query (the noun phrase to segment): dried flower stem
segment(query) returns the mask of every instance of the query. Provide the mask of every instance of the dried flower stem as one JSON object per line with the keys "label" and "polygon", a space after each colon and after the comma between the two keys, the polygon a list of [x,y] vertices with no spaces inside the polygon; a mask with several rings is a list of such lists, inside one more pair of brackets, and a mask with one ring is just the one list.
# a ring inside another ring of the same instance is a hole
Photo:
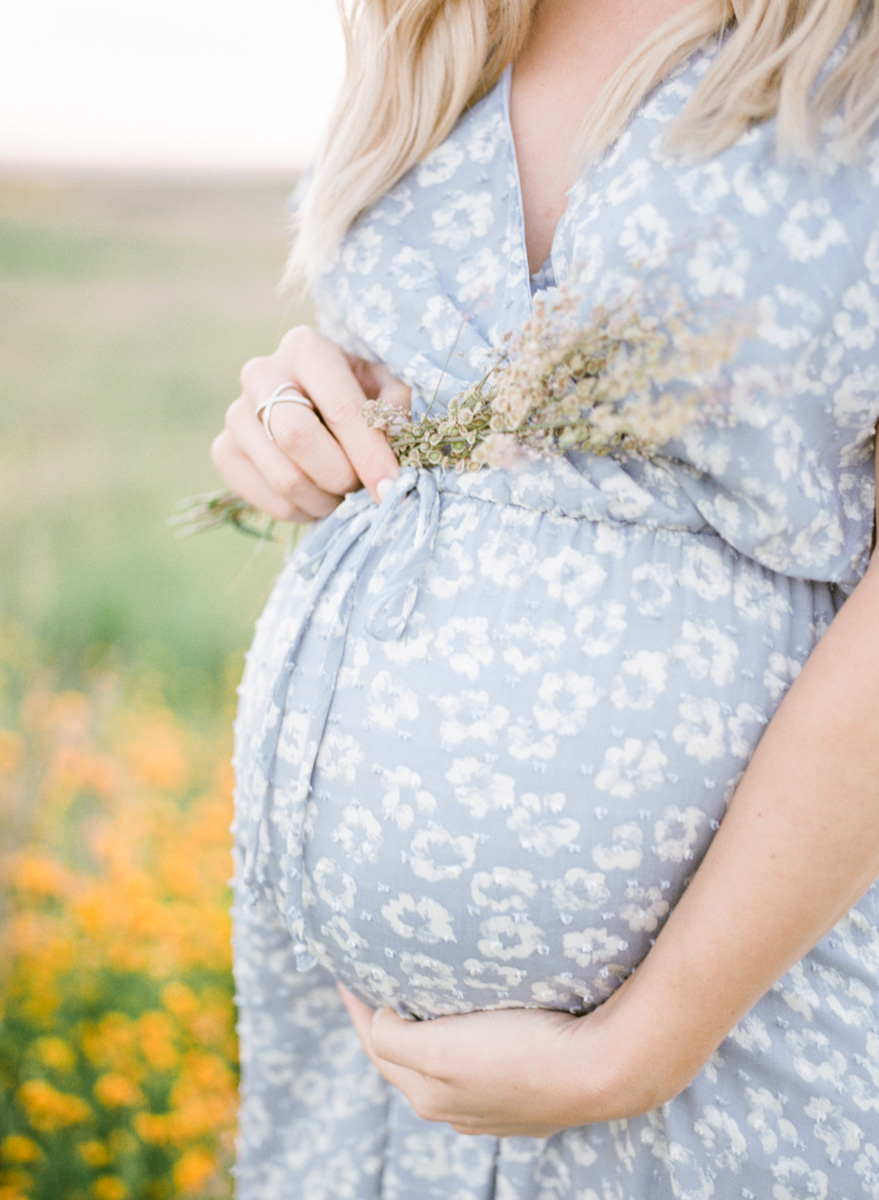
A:
{"label": "dried flower stem", "polygon": [[740,322],[713,323],[700,329],[675,286],[664,288],[662,321],[648,312],[643,285],[617,304],[595,308],[585,326],[578,317],[580,298],[563,284],[550,304],[542,301],[519,333],[507,335],[501,355],[485,376],[452,401],[447,413],[410,422],[399,410],[382,401],[369,401],[364,412],[369,424],[385,431],[401,465],[476,470],[484,466],[507,467],[534,454],[558,455],[574,451],[603,455],[620,452],[648,457],[690,425],[711,415],[731,422],[735,415],[719,406],[716,386],[719,368],[731,359],[745,331]]}
{"label": "dried flower stem", "polygon": [[179,513],[169,519],[169,524],[176,527],[181,538],[211,529],[230,526],[248,535],[264,540],[275,540],[273,533],[275,521],[264,514],[229,490],[221,490],[189,498],[181,502]]}

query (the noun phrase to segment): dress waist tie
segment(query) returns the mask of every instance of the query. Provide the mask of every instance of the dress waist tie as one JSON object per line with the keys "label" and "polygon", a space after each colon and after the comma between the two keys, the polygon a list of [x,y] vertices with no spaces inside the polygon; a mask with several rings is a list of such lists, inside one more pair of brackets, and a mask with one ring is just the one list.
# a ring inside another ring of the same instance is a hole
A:
{"label": "dress waist tie", "polygon": [[[401,636],[417,601],[418,587],[434,549],[438,526],[440,503],[436,481],[430,473],[409,468],[403,471],[378,509],[365,492],[346,501],[350,513],[331,516],[314,532],[295,560],[298,573],[314,580],[298,624],[270,692],[250,778],[243,783],[246,790],[242,831],[245,849],[242,877],[245,898],[273,891],[269,870],[272,852],[269,812],[274,809],[275,823],[286,830],[281,884],[286,923],[293,939],[297,968],[307,971],[315,961],[306,945],[302,870],[304,817],[319,750],[332,702],[355,601],[371,562],[397,546],[396,541],[377,545],[389,520],[412,491],[419,496],[414,535],[376,597],[367,606],[364,619],[365,632],[384,642]],[[318,673],[318,687],[310,697],[296,784],[287,796],[276,795],[271,784],[290,683],[301,643],[328,583],[342,569],[345,574],[335,626],[326,640],[326,649]]]}

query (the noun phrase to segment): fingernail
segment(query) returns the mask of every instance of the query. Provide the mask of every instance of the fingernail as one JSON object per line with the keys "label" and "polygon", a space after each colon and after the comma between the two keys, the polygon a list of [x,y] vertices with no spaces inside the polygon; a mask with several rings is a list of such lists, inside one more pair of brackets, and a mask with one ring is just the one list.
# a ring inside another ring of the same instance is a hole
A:
{"label": "fingernail", "polygon": [[380,504],[384,499],[392,487],[394,482],[389,476],[380,480],[376,485],[376,492]]}

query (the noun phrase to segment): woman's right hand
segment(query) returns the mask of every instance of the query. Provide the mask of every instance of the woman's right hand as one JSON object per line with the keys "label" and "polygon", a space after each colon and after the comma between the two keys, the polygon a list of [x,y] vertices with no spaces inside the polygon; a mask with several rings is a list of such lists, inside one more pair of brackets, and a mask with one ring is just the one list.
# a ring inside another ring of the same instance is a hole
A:
{"label": "woman's right hand", "polygon": [[[212,459],[228,487],[244,500],[278,520],[301,523],[328,515],[347,493],[365,486],[377,503],[400,469],[384,434],[368,426],[361,413],[365,400],[380,398],[408,410],[411,390],[391,374],[387,367],[348,355],[335,343],[309,327],[300,325],[285,334],[274,354],[249,360],[241,371],[242,394],[227,408],[225,427],[212,444]],[[276,403],[271,410],[271,441],[257,410],[277,388],[287,382],[311,401],[315,411],[300,403]]]}

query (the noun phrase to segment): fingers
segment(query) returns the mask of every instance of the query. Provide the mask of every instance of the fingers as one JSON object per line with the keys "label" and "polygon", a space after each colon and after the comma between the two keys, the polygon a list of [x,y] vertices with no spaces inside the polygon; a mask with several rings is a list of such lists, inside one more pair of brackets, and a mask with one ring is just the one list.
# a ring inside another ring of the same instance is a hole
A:
{"label": "fingers", "polygon": [[[312,518],[324,517],[337,506],[343,493],[358,486],[356,478],[342,450],[312,412],[301,404],[275,405],[271,417],[274,441],[270,441],[248,397],[241,396],[227,410],[226,427],[239,452],[246,456],[275,495],[293,504]],[[322,481],[322,486],[315,482],[311,472]],[[303,469],[302,463],[308,463],[309,471]]]}
{"label": "fingers", "polygon": [[[336,985],[361,1041],[370,1054],[391,1064],[420,1072],[425,1070],[423,1049],[430,1040],[429,1029],[435,1022],[416,1022],[404,1020],[389,1008],[371,1009],[341,985]],[[413,1041],[407,1041],[407,1033],[414,1034]]]}
{"label": "fingers", "polygon": [[391,1009],[383,1008],[376,1011],[371,1019],[370,1030],[371,1045],[375,1054],[384,1061],[400,1067],[428,1074],[437,1079],[443,1079],[446,1074],[440,1050],[444,1040],[443,1017],[430,1021],[408,1021],[401,1018]]}
{"label": "fingers", "polygon": [[302,523],[313,519],[312,515],[296,505],[292,499],[278,493],[270,486],[250,460],[238,447],[228,431],[223,431],[214,441],[211,448],[212,458],[218,470],[232,491],[246,501],[276,520]]}
{"label": "fingers", "polygon": [[442,1018],[427,1022],[406,1021],[385,1007],[375,1012],[338,983],[337,987],[365,1052],[384,1078],[407,1098],[416,1114],[424,1120],[447,1123],[460,1134],[475,1135],[548,1137],[563,1127],[554,1122],[534,1121],[518,1112],[503,1113],[502,1089],[490,1078],[487,1086],[473,1090],[466,1080],[453,1081],[442,1077],[443,1055],[448,1049],[448,1026],[443,1023],[457,1018]]}
{"label": "fingers", "polygon": [[396,1066],[377,1055],[372,1043],[371,1031],[372,1023],[376,1013],[341,985],[336,985],[363,1048],[367,1055],[385,1079],[400,1091],[417,1107],[412,1094],[422,1081],[420,1076],[414,1071]]}
{"label": "fingers", "polygon": [[[288,332],[273,355],[251,359],[241,371],[242,393],[227,409],[225,430],[214,442],[211,456],[231,490],[277,519],[300,521],[328,516],[343,496],[364,484],[380,504],[386,488],[400,470],[384,433],[367,425],[362,410],[367,399],[380,398],[405,410],[410,404],[410,389],[393,376],[387,367],[346,355],[339,346],[310,328],[299,327]],[[269,397],[284,384],[290,384],[315,406],[278,398],[270,409],[271,439],[257,412]]]}
{"label": "fingers", "polygon": [[360,1040],[365,1044],[370,1042],[370,1026],[374,1016],[374,1011],[357,998],[341,984],[337,982],[336,986]]}
{"label": "fingers", "polygon": [[[351,361],[337,345],[308,327],[302,326],[289,331],[283,338],[276,357],[280,368],[286,372],[282,378],[291,378],[315,404],[325,424],[342,448],[356,475],[377,501],[381,498],[376,487],[381,480],[397,478],[399,470],[395,457],[383,433],[367,425],[361,411],[368,395],[352,369]],[[381,383],[403,403],[400,383],[392,388],[386,377],[381,375]]]}
{"label": "fingers", "polygon": [[301,403],[279,401],[273,406],[270,417],[273,442],[267,437],[263,419],[256,416],[259,406],[279,387],[287,383],[305,394],[306,390],[292,368],[279,362],[279,354],[250,360],[242,370],[241,379],[245,391],[227,412],[227,424],[232,424],[239,435],[248,437],[249,449],[268,465],[278,457],[266,454],[266,447],[272,448],[293,463],[325,493],[341,496],[360,487],[361,482],[343,448],[322,422],[319,415],[320,400],[312,400],[316,411]]}
{"label": "fingers", "polygon": [[438,1031],[443,1018],[432,1021],[417,1021],[405,1020],[388,1008],[373,1010],[340,985],[336,984],[360,1040],[368,1054],[386,1077],[399,1086],[398,1080],[407,1077],[443,1082],[444,1072],[440,1047],[445,1040],[444,1031]]}
{"label": "fingers", "polygon": [[340,497],[359,488],[361,482],[343,449],[317,417],[302,405],[280,404],[274,408],[271,419],[275,448],[279,449],[287,460],[298,465],[300,474],[313,482],[323,494]]}

